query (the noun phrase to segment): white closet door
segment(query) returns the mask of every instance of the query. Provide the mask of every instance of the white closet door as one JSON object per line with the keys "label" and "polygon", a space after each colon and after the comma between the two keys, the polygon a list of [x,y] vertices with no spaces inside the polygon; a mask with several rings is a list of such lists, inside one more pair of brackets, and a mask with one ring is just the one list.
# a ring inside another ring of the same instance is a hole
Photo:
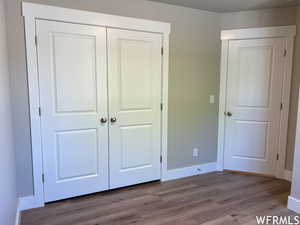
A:
{"label": "white closet door", "polygon": [[107,94],[106,29],[99,27],[38,20],[37,24],[40,97],[42,120],[42,137],[43,159],[45,178],[44,190],[46,202],[82,195],[108,189],[108,123],[100,123],[100,117],[107,117]]}
{"label": "white closet door", "polygon": [[283,77],[284,73],[284,39],[276,38],[274,39],[258,39],[230,41],[229,46],[228,74],[227,93],[227,107],[226,132],[224,164],[226,169],[274,175],[275,171],[276,155],[278,151],[280,109]]}
{"label": "white closet door", "polygon": [[110,188],[116,188],[154,180],[160,179],[160,154],[161,132],[161,113],[160,109],[161,95],[161,53],[162,37],[158,34],[131,31],[112,29],[108,29],[107,33],[108,41],[109,106],[110,122],[110,131],[109,135],[110,149],[109,157],[110,167]]}

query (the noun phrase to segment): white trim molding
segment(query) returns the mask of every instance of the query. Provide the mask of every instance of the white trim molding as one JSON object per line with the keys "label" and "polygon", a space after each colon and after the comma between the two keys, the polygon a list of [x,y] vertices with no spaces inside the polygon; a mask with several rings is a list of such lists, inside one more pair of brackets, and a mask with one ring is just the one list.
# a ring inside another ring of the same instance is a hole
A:
{"label": "white trim molding", "polygon": [[[279,144],[279,152],[278,150],[279,159],[276,170],[276,178],[284,178],[285,165],[286,161],[287,142],[288,132],[288,124],[290,105],[290,94],[291,90],[292,72],[293,65],[294,45],[294,40],[296,33],[292,32],[294,36],[288,35],[285,40],[286,48],[286,53],[284,69],[284,75],[282,86],[282,97],[281,101],[283,105],[282,106],[280,121],[279,141],[278,146]],[[296,26],[291,26],[294,27]]]}
{"label": "white trim molding", "polygon": [[16,225],[20,225],[21,223],[21,216],[20,203],[20,199],[18,199],[17,207],[16,211],[15,224]]}
{"label": "white trim molding", "polygon": [[167,158],[168,152],[168,102],[169,96],[168,98],[169,87],[168,82],[169,84],[169,35],[163,37],[163,45],[165,54],[163,54],[163,59],[162,66],[163,64],[162,73],[162,92],[161,101],[163,105],[162,113],[161,118],[161,133],[162,137],[161,142],[161,154],[162,158],[161,169],[161,179],[162,179],[166,176],[168,168]]}
{"label": "white trim molding", "polygon": [[293,175],[292,171],[289,170],[285,170],[284,173],[284,179],[290,182],[292,182],[292,173]]}
{"label": "white trim molding", "polygon": [[162,138],[161,145],[162,166],[161,175],[162,180],[167,173],[168,124],[168,99],[169,47],[169,36],[171,29],[171,25],[167,23],[149,20],[126,17],[78,10],[51,6],[26,2],[22,2],[22,13],[24,17],[25,28],[27,63],[28,85],[29,91],[30,113],[33,170],[34,186],[34,195],[22,198],[20,204],[21,210],[40,207],[43,207],[45,203],[44,198],[44,188],[42,179],[43,169],[42,153],[41,130],[41,122],[39,114],[40,100],[39,96],[38,67],[36,45],[35,46],[36,29],[35,24],[37,19],[49,20],[89,25],[123,29],[157,33],[162,34],[163,38],[162,46],[164,50],[162,61],[162,97],[161,102],[163,105],[161,127]]}
{"label": "white trim molding", "polygon": [[167,181],[181,178],[203,174],[216,171],[216,162],[211,162],[213,163],[202,164],[189,167],[182,168],[169,170],[167,172],[163,178],[162,181]]}
{"label": "white trim molding", "polygon": [[234,30],[223,30],[221,33],[222,46],[221,55],[220,82],[219,114],[218,143],[218,149],[217,170],[222,171],[224,168],[224,152],[225,130],[225,117],[224,113],[226,109],[227,81],[229,43],[233,40],[242,40],[264,38],[284,38],[285,40],[286,57],[285,58],[283,80],[282,86],[283,88],[281,99],[283,106],[281,113],[280,120],[279,145],[279,152],[278,150],[279,159],[276,165],[276,170],[274,175],[278,178],[285,179],[285,164],[287,140],[288,120],[289,115],[290,97],[293,58],[294,40],[296,33],[296,26],[290,26],[266,27],[260,28],[238,29]]}
{"label": "white trim molding", "polygon": [[39,202],[36,202],[36,196],[32,195],[28,196],[22,197],[19,198],[19,207],[20,211],[22,211],[30,209],[42,207],[41,206]]}
{"label": "white trim molding", "polygon": [[228,52],[229,42],[228,40],[224,40],[222,41],[221,54],[221,58],[220,79],[220,84],[219,111],[219,117],[218,138],[218,144],[217,165],[217,169],[222,172],[224,165],[224,151],[225,145],[224,147],[225,129],[225,118],[224,113],[226,109],[226,101],[227,81],[227,77],[228,57]]}
{"label": "white trim molding", "polygon": [[289,209],[295,212],[300,214],[300,200],[295,198],[291,196],[289,196],[288,199],[288,209]]}
{"label": "white trim molding", "polygon": [[107,27],[116,28],[120,28],[132,30],[144,31],[158,33],[162,33],[166,35],[170,34],[170,24],[168,23],[153,21],[152,20],[138,19],[129,17],[119,16],[87,11],[65,8],[46,5],[26,2],[23,2],[22,6],[22,13],[24,17],[33,17],[36,19],[42,19],[59,21],[66,22],[100,26]]}
{"label": "white trim molding", "polygon": [[286,37],[294,37],[296,34],[296,28],[295,24],[290,26],[280,26],[272,27],[252,28],[243,29],[225,30],[221,31],[221,40],[228,40],[243,39],[264,38]]}

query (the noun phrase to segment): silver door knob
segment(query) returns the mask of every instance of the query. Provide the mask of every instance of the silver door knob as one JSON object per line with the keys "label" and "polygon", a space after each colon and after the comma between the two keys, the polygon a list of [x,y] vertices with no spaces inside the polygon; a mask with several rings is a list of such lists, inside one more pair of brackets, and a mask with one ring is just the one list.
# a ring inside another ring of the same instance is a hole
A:
{"label": "silver door knob", "polygon": [[227,112],[226,114],[229,118],[230,116],[231,118],[232,114],[231,112]]}
{"label": "silver door knob", "polygon": [[100,121],[102,123],[106,123],[107,121],[107,119],[105,118],[101,118]]}
{"label": "silver door knob", "polygon": [[115,117],[113,117],[109,120],[113,123],[115,123],[117,120],[117,118]]}

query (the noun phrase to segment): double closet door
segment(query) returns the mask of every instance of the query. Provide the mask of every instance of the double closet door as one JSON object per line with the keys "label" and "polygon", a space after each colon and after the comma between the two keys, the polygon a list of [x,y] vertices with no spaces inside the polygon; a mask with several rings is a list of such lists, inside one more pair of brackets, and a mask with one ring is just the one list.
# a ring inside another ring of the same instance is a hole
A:
{"label": "double closet door", "polygon": [[40,98],[44,180],[44,196],[46,202],[97,192],[160,179],[161,113],[160,109],[161,97],[161,54],[162,36],[158,34],[60,22],[37,20],[36,28]]}

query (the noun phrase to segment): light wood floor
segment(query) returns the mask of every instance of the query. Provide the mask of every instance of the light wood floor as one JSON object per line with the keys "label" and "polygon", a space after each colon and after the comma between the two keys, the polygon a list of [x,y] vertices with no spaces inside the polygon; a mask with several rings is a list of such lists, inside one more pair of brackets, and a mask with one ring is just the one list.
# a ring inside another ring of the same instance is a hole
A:
{"label": "light wood floor", "polygon": [[162,183],[158,182],[144,184],[116,190],[80,197],[48,204],[43,208],[29,210],[22,213],[22,225],[132,225],[197,225],[201,224],[210,225],[220,225],[257,224],[255,216],[260,215],[272,215],[283,216],[296,214],[286,209],[287,199],[290,189],[290,184],[285,181],[272,178],[225,172],[216,172]]}

